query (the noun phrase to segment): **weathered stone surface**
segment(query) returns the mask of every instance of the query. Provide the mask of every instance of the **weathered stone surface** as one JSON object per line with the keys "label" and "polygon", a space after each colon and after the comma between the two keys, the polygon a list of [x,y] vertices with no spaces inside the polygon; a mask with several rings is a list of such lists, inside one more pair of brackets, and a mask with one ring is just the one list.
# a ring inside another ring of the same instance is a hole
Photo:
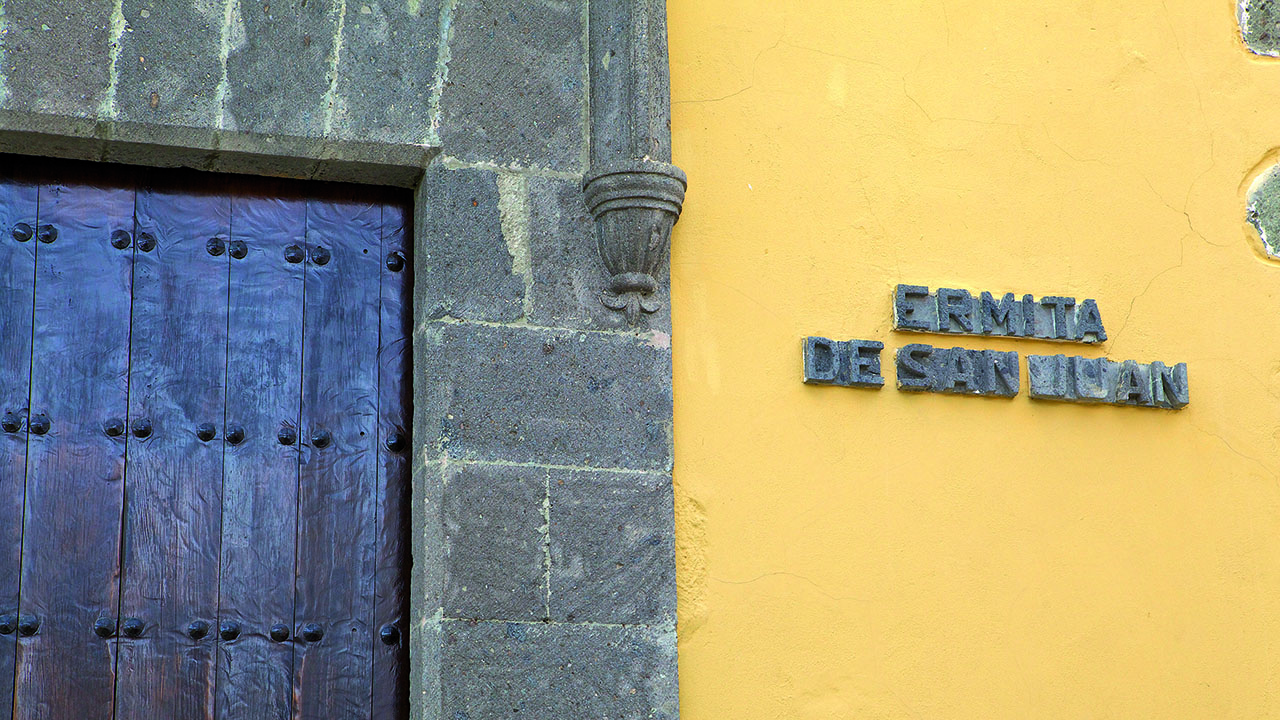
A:
{"label": "weathered stone surface", "polygon": [[842,386],[878,388],[885,384],[881,372],[880,354],[884,346],[881,342],[864,340],[836,341],[812,335],[804,340],[804,383],[811,384],[838,385]]}
{"label": "weathered stone surface", "polygon": [[56,116],[18,110],[0,110],[0,152],[80,160],[98,160],[103,156],[105,141],[97,135],[97,124],[93,119],[64,116]]}
{"label": "weathered stone surface", "polygon": [[1189,379],[1185,362],[1171,367],[1159,362],[1144,364],[1130,360],[1118,362],[1103,358],[1068,357],[1063,355],[1045,356],[1028,356],[1031,397],[1039,399],[1179,409],[1189,404]]}
{"label": "weathered stone surface", "polygon": [[470,464],[446,466],[443,489],[444,563],[444,617],[470,619],[537,620],[546,617],[546,543],[544,509],[547,478],[546,471],[523,467]]}
{"label": "weathered stone surface", "polygon": [[[602,329],[621,329],[629,327],[625,315],[606,307],[601,301],[601,293],[607,289],[609,275],[598,254],[595,225],[584,205],[580,180],[532,177],[528,180],[531,214],[530,235],[533,281],[532,308],[529,322],[556,327]],[[659,279],[659,290],[651,297],[662,306],[655,314],[642,313],[636,330],[651,329],[670,334],[670,290],[665,275]]]}
{"label": "weathered stone surface", "polygon": [[1247,47],[1255,54],[1271,56],[1280,56],[1280,0],[1240,0],[1238,14],[1242,35]]}
{"label": "weathered stone surface", "polygon": [[486,720],[502,717],[547,719],[588,718],[606,720],[674,720],[677,716],[677,686],[674,631],[667,629],[607,627],[557,624],[473,623],[451,621],[444,624],[441,674],[449,680],[444,685],[440,717],[452,720]]}
{"label": "weathered stone surface", "polygon": [[661,624],[675,621],[674,511],[671,478],[667,474],[588,472],[554,473],[550,486],[551,611],[554,621],[630,624]]}
{"label": "weathered stone surface", "polygon": [[523,316],[525,281],[513,271],[513,255],[503,234],[496,173],[484,170],[462,169],[450,170],[436,165],[429,169],[420,187],[417,205],[417,217],[423,242],[418,246],[416,285],[420,294],[419,317],[430,319],[446,317],[497,322],[516,320]]}
{"label": "weathered stone surface", "polygon": [[221,78],[221,42],[224,17],[222,4],[189,0],[127,0],[121,4],[127,30],[120,35],[115,104],[119,120],[201,128],[216,128],[219,111],[217,91]]}
{"label": "weathered stone surface", "polygon": [[427,453],[480,460],[492,459],[565,465],[669,471],[671,462],[671,371],[669,350],[655,346],[644,338],[623,335],[443,322],[423,326],[414,343],[429,360],[417,366],[417,406],[423,410],[420,440],[427,445]]}
{"label": "weathered stone surface", "polygon": [[110,83],[110,45],[114,35],[111,22],[113,6],[112,0],[6,0],[3,4],[5,32],[3,39],[3,74],[7,95],[5,108],[76,117],[98,117]]}
{"label": "weathered stone surface", "polygon": [[506,0],[458,0],[453,16],[448,80],[440,100],[440,135],[445,154],[466,160],[543,167],[572,172],[584,171],[586,86],[583,39],[585,0],[533,0],[525,3]]}
{"label": "weathered stone surface", "polygon": [[325,134],[332,54],[336,37],[337,24],[329,3],[259,3],[241,2],[236,4],[229,32],[231,50],[228,55],[224,124],[226,130],[303,137],[318,137]]}
{"label": "weathered stone surface", "polygon": [[427,142],[430,126],[430,97],[433,89],[438,48],[440,0],[348,0],[334,102],[333,131],[337,137],[405,144]]}

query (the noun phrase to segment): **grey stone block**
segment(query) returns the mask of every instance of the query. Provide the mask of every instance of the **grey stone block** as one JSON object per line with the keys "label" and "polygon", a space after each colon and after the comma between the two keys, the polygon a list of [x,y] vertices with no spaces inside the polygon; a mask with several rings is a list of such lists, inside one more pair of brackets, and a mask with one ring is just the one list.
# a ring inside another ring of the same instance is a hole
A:
{"label": "grey stone block", "polygon": [[545,471],[534,468],[486,465],[448,465],[444,475],[443,504],[444,552],[444,617],[471,619],[538,620],[546,617],[546,543],[544,509],[547,478]]}
{"label": "grey stone block", "polygon": [[405,144],[426,142],[430,127],[430,97],[433,89],[438,47],[440,0],[349,0],[344,25],[342,52],[339,60],[332,134],[337,137]]}
{"label": "grey stone block", "polygon": [[425,324],[414,341],[419,358],[416,406],[422,409],[423,437],[428,453],[481,460],[491,459],[579,466],[669,471],[671,463],[671,374],[670,351],[633,336],[442,322]]}
{"label": "grey stone block", "polygon": [[674,720],[678,717],[677,674],[674,631],[669,630],[552,624],[469,623],[454,621],[445,623],[442,652],[442,717],[451,720],[490,720],[501,717],[546,720],[589,718],[596,720]]}
{"label": "grey stone block", "polygon": [[[605,307],[600,296],[608,285],[609,275],[598,253],[595,224],[586,210],[580,180],[532,177],[528,180],[530,203],[530,236],[533,280],[532,307],[529,319],[532,323],[556,327],[598,329],[628,329],[626,315]],[[659,289],[652,298],[662,306],[658,313],[641,313],[637,330],[651,329],[670,334],[670,291],[665,275],[658,278]]]}
{"label": "grey stone block", "polygon": [[444,317],[501,322],[519,319],[524,315],[525,280],[514,272],[513,255],[503,234],[496,173],[490,171],[467,169],[448,170],[436,165],[428,170],[421,183],[417,205],[417,216],[422,242],[418,247],[416,284],[420,292],[419,316],[432,319]]}
{"label": "grey stone block", "polygon": [[330,87],[330,61],[336,37],[336,20],[328,2],[282,2],[270,3],[240,2],[230,30],[232,48],[227,57],[227,92],[224,105],[226,130],[303,137],[323,137],[328,108],[326,100]]}
{"label": "grey stone block", "polygon": [[557,621],[627,624],[665,624],[675,620],[674,516],[671,477],[666,475],[585,471],[554,474],[550,484],[551,615]]}
{"label": "grey stone block", "polygon": [[221,78],[221,40],[224,17],[222,4],[189,0],[124,0],[122,9],[127,29],[120,37],[115,104],[119,120],[201,128],[216,128],[219,109],[217,91]]}
{"label": "grey stone block", "polygon": [[109,87],[110,43],[113,39],[111,24],[113,5],[112,0],[7,0],[3,4],[6,31],[2,40],[4,47],[2,71],[8,93],[5,108],[76,117],[97,117]]}
{"label": "grey stone block", "polygon": [[1240,0],[1238,15],[1244,41],[1249,50],[1256,54],[1270,56],[1280,56],[1280,0]]}
{"label": "grey stone block", "polygon": [[541,167],[583,173],[585,147],[586,68],[583,41],[585,0],[458,0],[453,17],[447,82],[440,100],[440,135],[445,154],[466,160]]}

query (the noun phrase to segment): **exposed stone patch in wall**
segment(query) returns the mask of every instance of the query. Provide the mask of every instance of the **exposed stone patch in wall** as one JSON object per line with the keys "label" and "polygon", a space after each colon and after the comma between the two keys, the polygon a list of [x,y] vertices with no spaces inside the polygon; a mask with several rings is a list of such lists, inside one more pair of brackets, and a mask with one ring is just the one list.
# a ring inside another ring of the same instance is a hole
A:
{"label": "exposed stone patch in wall", "polygon": [[1256,54],[1275,57],[1280,56],[1280,0],[1240,0],[1238,8],[1238,17],[1244,41],[1249,50]]}
{"label": "exposed stone patch in wall", "polygon": [[1275,165],[1264,172],[1255,180],[1249,190],[1246,217],[1249,222],[1256,230],[1267,255],[1274,259],[1280,259],[1280,165]]}
{"label": "exposed stone patch in wall", "polygon": [[677,484],[675,491],[675,503],[677,524],[675,528],[676,550],[680,571],[677,575],[677,593],[682,611],[680,618],[681,640],[687,639],[708,620],[707,584],[709,580],[707,552],[707,510],[702,502]]}

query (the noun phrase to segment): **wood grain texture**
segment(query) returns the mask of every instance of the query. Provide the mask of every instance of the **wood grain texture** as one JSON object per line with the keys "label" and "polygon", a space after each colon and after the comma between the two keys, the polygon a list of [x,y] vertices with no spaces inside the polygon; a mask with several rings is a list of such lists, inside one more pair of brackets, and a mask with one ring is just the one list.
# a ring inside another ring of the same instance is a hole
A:
{"label": "wood grain texture", "polygon": [[[244,627],[240,638],[219,645],[217,717],[223,720],[287,720],[292,712],[294,581],[297,523],[297,496],[300,468],[298,430],[300,420],[304,263],[287,261],[287,249],[305,247],[306,204],[304,200],[254,196],[233,198],[232,239],[246,243],[247,257],[231,264],[227,411],[228,424],[244,427],[246,438],[240,446],[227,446],[225,464],[220,617]],[[290,635],[283,641],[271,639],[271,627],[282,624]]]}
{"label": "wood grain texture", "polygon": [[409,501],[410,420],[411,414],[409,386],[411,350],[409,340],[411,333],[409,312],[412,270],[405,245],[405,212],[400,206],[388,205],[382,208],[382,281],[380,287],[380,337],[378,350],[379,394],[377,501],[377,562],[375,570],[375,638],[373,646],[372,718],[379,720],[407,717],[408,681],[407,570],[409,563],[407,538]]}
{"label": "wood grain texture", "polygon": [[[188,627],[194,622],[216,624],[221,512],[223,433],[208,442],[197,435],[200,425],[223,426],[227,341],[228,254],[207,252],[210,239],[225,241],[230,231],[230,201],[199,183],[192,187],[137,191],[137,234],[133,294],[128,453],[120,615],[122,623],[134,617],[146,625],[140,637],[119,636],[116,720],[168,717],[213,718],[214,632],[197,639],[188,636]],[[147,234],[155,238],[155,248],[146,252]],[[138,431],[149,424],[149,436]]]}
{"label": "wood grain texture", "polygon": [[[25,422],[14,433],[0,429],[0,612],[35,616],[41,624],[33,636],[0,635],[0,720],[153,718],[273,720],[315,718],[399,720],[407,716],[406,618],[409,378],[408,360],[410,260],[391,270],[386,257],[405,248],[406,209],[381,190],[51,162],[20,178],[13,171],[0,176],[0,417],[12,411]],[[10,235],[18,221],[31,225],[33,238],[21,243]],[[311,623],[323,628],[323,639],[309,643],[298,636]],[[28,432],[27,415],[50,422],[48,432]],[[129,617],[143,623],[137,638],[121,631]],[[234,639],[219,639],[219,626],[239,626]],[[58,233],[51,243],[38,240],[46,224]],[[401,433],[404,447],[387,448],[391,432]],[[388,644],[378,633],[385,625],[399,632]],[[292,245],[311,253],[289,262]],[[203,638],[190,635],[197,622],[208,627]],[[275,626],[287,627],[289,638],[271,637]],[[227,441],[233,428],[244,440]]]}
{"label": "wood grain texture", "polygon": [[110,719],[114,686],[114,641],[96,637],[91,630],[97,618],[115,614],[119,583],[118,571],[125,446],[123,437],[108,437],[102,428],[106,419],[126,417],[132,250],[112,247],[110,240],[114,230],[133,231],[134,192],[129,189],[54,184],[41,188],[40,223],[58,230],[57,240],[39,247],[36,272],[31,413],[50,419],[48,434],[30,434],[22,559],[20,612],[41,619],[38,633],[18,640],[15,700],[16,718],[70,718],[93,720]]}
{"label": "wood grain texture", "polygon": [[[304,308],[303,419],[305,438],[299,499],[299,528],[296,615],[298,628],[314,623],[325,630],[321,641],[299,643],[295,663],[295,718],[361,719],[370,717],[374,597],[377,405],[381,207],[373,204],[317,200],[309,203],[307,224],[308,258]],[[331,438],[327,447],[314,440],[323,433]]]}
{"label": "wood grain texture", "polygon": [[[32,316],[34,309],[34,287],[35,257],[40,243],[25,233],[38,227],[37,212],[38,184],[14,181],[0,186],[0,306],[6,309],[0,328],[0,419],[19,423],[16,430],[0,429],[0,617],[18,612],[23,509],[26,475],[27,445],[26,417],[31,375]],[[16,632],[0,636],[0,720],[12,718],[14,665],[16,648]]]}

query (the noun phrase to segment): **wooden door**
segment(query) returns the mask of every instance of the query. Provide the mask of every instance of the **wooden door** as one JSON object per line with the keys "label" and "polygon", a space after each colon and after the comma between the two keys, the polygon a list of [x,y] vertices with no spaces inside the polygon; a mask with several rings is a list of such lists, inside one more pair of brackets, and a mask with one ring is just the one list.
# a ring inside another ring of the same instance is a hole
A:
{"label": "wooden door", "polygon": [[149,718],[398,719],[407,715],[406,615],[408,458],[408,264],[404,240],[407,215],[402,196],[363,188],[67,164],[0,155],[0,544],[0,720]]}

